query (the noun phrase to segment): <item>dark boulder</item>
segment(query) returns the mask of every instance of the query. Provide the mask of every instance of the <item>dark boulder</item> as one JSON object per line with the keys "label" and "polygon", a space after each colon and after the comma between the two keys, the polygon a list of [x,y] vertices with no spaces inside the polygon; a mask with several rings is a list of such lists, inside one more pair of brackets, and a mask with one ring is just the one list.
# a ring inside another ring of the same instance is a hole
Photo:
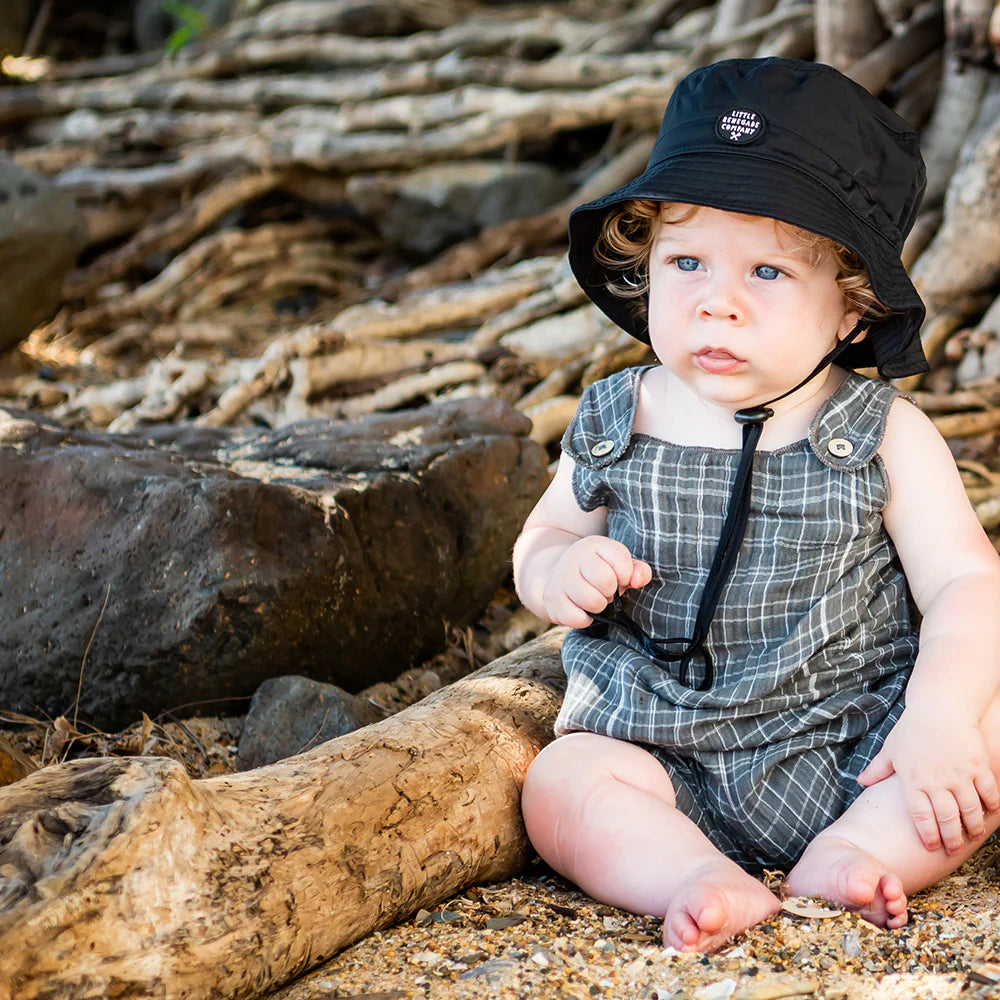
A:
{"label": "dark boulder", "polygon": [[58,190],[52,182],[20,167],[4,156],[0,156],[0,273],[5,277],[0,286],[0,350],[14,345],[26,336],[40,323],[52,318],[61,303],[61,287],[66,275],[75,262],[84,240],[84,223],[82,214],[70,198]]}
{"label": "dark boulder", "polygon": [[528,419],[496,400],[470,399],[343,424],[311,420],[273,431],[164,426],[129,436],[71,430],[24,414],[0,411],[0,689],[3,708],[54,716],[74,711],[80,677],[79,716],[99,726],[119,726],[166,709],[249,697],[266,678],[299,673],[354,691],[397,674],[443,649],[449,626],[475,622],[508,572],[510,549],[525,516],[547,483],[545,452],[527,437]]}
{"label": "dark boulder", "polygon": [[336,685],[313,680],[299,675],[289,675],[268,679],[255,691],[245,720],[238,748],[237,769],[244,770],[264,766],[311,749],[323,743],[383,719],[389,714],[367,699],[353,695]]}

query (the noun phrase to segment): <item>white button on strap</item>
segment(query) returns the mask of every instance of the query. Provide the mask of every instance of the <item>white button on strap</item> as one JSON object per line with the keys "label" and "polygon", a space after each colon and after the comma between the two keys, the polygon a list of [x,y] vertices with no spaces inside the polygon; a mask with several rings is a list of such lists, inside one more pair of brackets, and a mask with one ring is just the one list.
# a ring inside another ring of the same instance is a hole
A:
{"label": "white button on strap", "polygon": [[592,454],[597,457],[601,457],[608,454],[615,448],[615,442],[609,439],[604,439],[594,444],[590,449]]}
{"label": "white button on strap", "polygon": [[828,442],[827,449],[834,456],[838,458],[845,458],[852,454],[854,450],[854,445],[846,438],[833,438]]}

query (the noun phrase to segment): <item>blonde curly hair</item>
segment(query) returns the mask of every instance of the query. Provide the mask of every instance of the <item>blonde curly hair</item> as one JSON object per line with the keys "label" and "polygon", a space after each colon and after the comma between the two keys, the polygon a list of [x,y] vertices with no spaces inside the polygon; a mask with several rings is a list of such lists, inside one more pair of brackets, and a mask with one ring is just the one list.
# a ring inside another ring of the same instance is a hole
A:
{"label": "blonde curly hair", "polygon": [[[643,200],[631,200],[624,203],[605,219],[595,250],[596,259],[609,270],[620,273],[621,277],[607,282],[607,287],[616,295],[633,300],[636,313],[642,317],[646,315],[649,280],[648,263],[656,233],[655,223],[674,224],[686,222],[700,210],[698,206]],[[834,240],[794,226],[786,226],[800,241],[795,248],[806,250],[814,266],[827,257],[832,257],[838,268],[837,281],[848,307],[873,320],[888,317],[892,312],[875,295],[866,268],[855,253]]]}

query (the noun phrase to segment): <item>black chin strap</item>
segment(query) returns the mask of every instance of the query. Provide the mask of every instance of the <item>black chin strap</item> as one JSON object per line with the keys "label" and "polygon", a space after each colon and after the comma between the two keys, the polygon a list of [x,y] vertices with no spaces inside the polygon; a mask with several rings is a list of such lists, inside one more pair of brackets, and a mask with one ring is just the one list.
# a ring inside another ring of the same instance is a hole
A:
{"label": "black chin strap", "polygon": [[[713,661],[704,644],[724,586],[732,570],[745,534],[750,512],[750,500],[754,454],[766,420],[773,416],[771,405],[798,391],[830,365],[860,335],[866,324],[860,322],[831,350],[804,379],[786,392],[762,405],[737,411],[733,416],[742,427],[743,438],[741,455],[733,485],[722,530],[700,601],[692,636],[688,638],[670,639],[666,643],[680,643],[684,647],[678,652],[662,651],[659,658],[671,662],[679,662],[679,681],[699,691],[707,691],[712,687],[715,677]],[[701,658],[704,666],[702,680],[697,686],[687,684],[691,662],[697,655]]]}

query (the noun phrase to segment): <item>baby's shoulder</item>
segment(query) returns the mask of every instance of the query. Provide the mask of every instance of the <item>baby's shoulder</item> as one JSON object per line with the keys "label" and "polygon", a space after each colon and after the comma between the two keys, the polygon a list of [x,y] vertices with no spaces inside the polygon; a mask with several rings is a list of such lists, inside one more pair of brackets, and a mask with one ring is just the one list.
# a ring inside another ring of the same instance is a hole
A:
{"label": "baby's shoulder", "polygon": [[628,446],[634,428],[641,378],[649,366],[624,369],[589,385],[583,392],[577,410],[562,439],[562,449],[578,462],[592,468],[604,467],[617,460]]}
{"label": "baby's shoulder", "polygon": [[819,459],[833,468],[845,471],[857,470],[871,462],[882,446],[886,433],[890,412],[901,394],[892,386],[880,380],[849,372],[835,392],[821,406],[811,424],[808,437],[812,449]]}

